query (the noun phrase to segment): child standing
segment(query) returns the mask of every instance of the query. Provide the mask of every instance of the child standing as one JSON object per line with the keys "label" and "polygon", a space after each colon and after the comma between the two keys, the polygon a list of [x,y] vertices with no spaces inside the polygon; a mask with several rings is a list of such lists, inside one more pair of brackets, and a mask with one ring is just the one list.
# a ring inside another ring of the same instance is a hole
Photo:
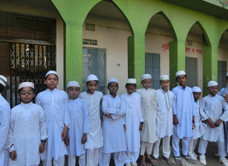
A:
{"label": "child standing", "polygon": [[202,122],[202,118],[200,114],[200,108],[201,102],[199,101],[201,94],[201,89],[198,87],[196,86],[192,88],[194,99],[194,108],[196,113],[195,116],[195,125],[193,127],[193,136],[190,141],[189,144],[189,148],[188,152],[191,159],[193,160],[197,160],[197,156],[194,152],[199,139],[203,134],[206,129],[206,124]]}
{"label": "child standing", "polygon": [[[142,116],[144,123],[143,127],[141,131],[141,135],[140,139],[141,143],[140,154],[142,157],[141,164],[142,166],[146,166],[146,159],[152,163],[153,165],[158,164],[158,156],[154,156],[156,160],[153,160],[150,156],[152,151],[153,145],[157,140],[156,130],[157,128],[156,122],[157,112],[157,94],[155,90],[150,88],[152,83],[152,78],[150,74],[143,74],[141,78],[141,83],[143,86],[143,88],[136,91],[141,96]],[[147,157],[145,157],[145,150],[147,153]]]}
{"label": "child standing", "polygon": [[174,99],[173,108],[173,113],[174,127],[172,139],[172,142],[174,157],[177,163],[178,164],[182,165],[182,161],[180,157],[180,153],[179,144],[180,140],[182,140],[182,152],[184,157],[187,161],[192,162],[192,161],[188,155],[188,147],[190,139],[191,138],[193,134],[192,129],[194,121],[195,111],[193,106],[194,102],[193,93],[192,95],[192,90],[190,87],[186,86],[187,76],[185,72],[183,71],[178,71],[176,74],[176,81],[180,84],[172,90],[175,95]]}
{"label": "child standing", "polygon": [[100,107],[103,95],[101,92],[96,91],[96,90],[98,86],[98,78],[94,74],[90,74],[87,78],[86,83],[88,89],[86,92],[82,92],[80,95],[81,98],[84,99],[88,106],[89,127],[89,131],[87,135],[87,141],[85,144],[85,149],[88,151],[86,152],[87,158],[87,166],[97,166],[99,161],[99,151],[102,146],[103,146],[103,139],[101,127],[100,111]]}
{"label": "child standing", "polygon": [[135,93],[136,87],[136,79],[131,78],[127,80],[127,82],[125,86],[127,90],[127,92],[122,95],[121,98],[122,102],[121,109],[126,111],[125,118],[126,129],[125,132],[127,151],[127,155],[128,159],[125,161],[126,165],[127,166],[137,166],[136,162],[139,156],[140,144],[140,130],[142,130],[143,126],[143,121],[141,107],[141,96],[137,93]]}
{"label": "child standing", "polygon": [[20,165],[32,166],[30,165],[38,166],[40,162],[40,154],[38,153],[43,153],[45,146],[45,142],[47,138],[47,134],[46,129],[44,113],[43,109],[39,105],[32,103],[32,100],[35,95],[34,92],[34,84],[31,82],[24,82],[19,84],[18,91],[18,96],[21,100],[21,104],[17,105],[11,110],[10,127],[8,137],[8,141],[7,146],[9,147],[10,155],[9,166]]}
{"label": "child standing", "polygon": [[68,153],[67,152],[66,146],[64,142],[66,139],[68,134],[69,122],[69,115],[67,111],[67,105],[68,97],[66,93],[62,90],[60,90],[56,88],[58,83],[58,75],[56,71],[54,71],[50,70],[50,71],[46,73],[44,82],[48,88],[44,91],[39,93],[36,98],[36,103],[38,104],[44,109],[48,135],[48,141],[47,139],[45,150],[41,157],[43,161],[43,165],[46,166],[50,166],[53,158],[53,161],[54,165],[62,166],[64,165],[65,157],[64,155]]}
{"label": "child standing", "polygon": [[118,166],[123,166],[125,162],[126,150],[126,146],[123,123],[124,124],[123,114],[124,116],[125,112],[126,111],[121,109],[121,99],[119,95],[117,95],[118,87],[119,89],[118,80],[114,78],[112,78],[108,80],[108,89],[110,93],[104,96],[102,102],[103,121],[102,128],[104,140],[104,145],[102,149],[101,150],[100,156],[99,163],[100,166],[109,166],[110,161],[111,153],[114,153],[114,157],[115,165]]}
{"label": "child standing", "polygon": [[0,165],[4,165],[2,166],[8,165],[8,161],[9,155],[8,151],[5,147],[7,140],[8,132],[9,128],[10,116],[10,108],[9,104],[2,95],[2,93],[4,90],[7,84],[7,78],[2,75],[0,75],[0,141]]}
{"label": "child standing", "polygon": [[173,116],[172,109],[174,97],[174,93],[169,90],[170,83],[168,75],[161,75],[160,78],[160,86],[161,88],[157,90],[158,112],[157,110],[157,134],[158,140],[155,145],[155,152],[157,159],[159,155],[159,149],[161,138],[163,142],[162,145],[163,155],[168,165],[172,165],[172,161],[170,159],[170,152],[171,154],[170,147],[170,138],[173,132]]}
{"label": "child standing", "polygon": [[209,142],[216,142],[218,147],[218,149],[219,161],[223,163],[224,165],[228,165],[228,160],[224,157],[226,157],[226,153],[224,135],[223,121],[227,121],[228,119],[228,111],[227,104],[224,99],[224,98],[219,95],[217,95],[218,89],[218,83],[215,81],[209,81],[208,84],[208,89],[209,93],[208,96],[204,97],[202,100],[202,105],[200,109],[200,112],[203,118],[203,119],[207,121],[207,125],[206,130],[201,139],[199,144],[199,148],[198,152],[200,153],[200,163],[204,165],[206,165],[207,164],[205,156],[208,143]]}
{"label": "child standing", "polygon": [[80,166],[84,166],[86,165],[85,154],[86,153],[84,144],[87,140],[87,134],[89,131],[88,110],[88,109],[87,105],[83,99],[79,98],[80,88],[80,84],[76,81],[70,81],[67,86],[67,91],[69,95],[68,105],[68,109],[70,117],[69,141],[70,143],[68,147],[67,145],[68,155],[68,166],[75,166],[76,163],[76,159],[75,155],[80,157],[79,158],[79,164]]}

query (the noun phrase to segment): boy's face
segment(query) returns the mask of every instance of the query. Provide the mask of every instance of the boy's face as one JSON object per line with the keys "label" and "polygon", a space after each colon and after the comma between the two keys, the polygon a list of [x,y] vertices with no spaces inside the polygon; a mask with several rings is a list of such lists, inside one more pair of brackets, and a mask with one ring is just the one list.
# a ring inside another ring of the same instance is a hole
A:
{"label": "boy's face", "polygon": [[152,83],[152,79],[144,79],[146,80],[142,80],[141,83],[145,89],[146,89],[150,88]]}
{"label": "boy's face", "polygon": [[53,90],[57,87],[58,81],[58,77],[54,74],[49,74],[45,80],[44,83],[47,87],[48,89]]}
{"label": "boy's face", "polygon": [[160,80],[160,85],[163,90],[168,90],[170,85],[170,81],[168,80],[162,80],[161,82]]}
{"label": "boy's face", "polygon": [[202,92],[193,92],[194,100],[197,101],[200,99],[201,93]]}
{"label": "boy's face", "polygon": [[116,95],[117,92],[119,88],[118,84],[114,82],[111,82],[110,84],[109,82],[108,89],[109,90],[111,95]]}
{"label": "boy's face", "polygon": [[97,81],[88,81],[87,84],[87,86],[89,93],[94,94],[94,93],[96,90],[98,86],[98,85]]}
{"label": "boy's face", "polygon": [[212,96],[215,96],[217,94],[218,90],[218,86],[212,86],[207,88],[209,92]]}
{"label": "boy's face", "polygon": [[187,77],[185,75],[181,75],[177,77],[177,82],[178,82],[180,86],[185,86],[186,80],[187,82]]}
{"label": "boy's face", "polygon": [[134,92],[136,88],[135,85],[126,85],[127,93],[130,95]]}
{"label": "boy's face", "polygon": [[78,98],[80,92],[80,88],[75,86],[72,86],[67,89],[67,90],[69,94],[70,99],[74,100],[74,99]]}
{"label": "boy's face", "polygon": [[35,95],[32,89],[33,88],[27,87],[23,87],[25,88],[22,88],[19,94],[18,93],[18,97],[22,100],[21,101],[26,104],[30,103]]}

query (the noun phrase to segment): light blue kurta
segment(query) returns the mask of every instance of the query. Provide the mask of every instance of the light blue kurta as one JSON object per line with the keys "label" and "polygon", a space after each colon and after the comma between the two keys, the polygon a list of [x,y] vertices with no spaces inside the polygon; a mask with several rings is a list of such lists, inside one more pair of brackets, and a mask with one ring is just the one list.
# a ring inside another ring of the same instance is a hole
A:
{"label": "light blue kurta", "polygon": [[181,138],[188,137],[192,137],[193,133],[192,128],[193,124],[192,123],[192,117],[195,116],[194,103],[194,99],[193,95],[192,90],[191,88],[187,86],[184,88],[183,89],[180,85],[176,87],[171,91],[174,93],[175,97],[174,96],[173,111],[173,115],[176,115],[178,119],[178,123],[176,127],[175,127],[178,138],[183,139]]}
{"label": "light blue kurta", "polygon": [[84,133],[88,133],[89,131],[88,109],[87,105],[83,99],[79,98],[78,98],[74,100],[70,99],[68,101],[68,109],[70,117],[70,122],[69,137],[70,143],[68,147],[67,145],[68,154],[71,156],[75,156],[73,155],[80,156],[81,154],[85,154],[85,145],[81,143],[81,140]]}
{"label": "light blue kurta", "polygon": [[36,103],[40,105],[44,109],[46,121],[48,135],[48,139],[46,143],[45,151],[42,155],[42,159],[45,160],[50,160],[53,158],[56,160],[60,157],[68,153],[67,152],[66,146],[64,142],[61,137],[62,132],[64,128],[64,124],[69,127],[70,123],[69,116],[67,109],[68,96],[67,96],[66,92],[58,89],[50,90],[48,89],[44,91],[39,93],[36,98]]}
{"label": "light blue kurta", "polygon": [[39,147],[41,143],[41,140],[46,140],[48,136],[47,135],[44,112],[42,108],[38,105],[31,102],[32,103],[26,104],[22,103],[16,106],[11,110],[10,127],[8,137],[7,146],[9,147],[14,146],[17,154],[17,157],[15,161],[14,161],[10,159],[9,164],[9,166],[15,166],[22,165],[20,166],[28,165],[32,165],[39,164],[40,162],[40,158]]}
{"label": "light blue kurta", "polygon": [[[124,128],[123,129],[124,120],[123,115],[125,115],[125,110],[123,110],[119,107],[121,107],[121,100],[120,96],[116,95],[118,96],[114,97],[109,94],[103,97],[102,104],[103,120],[102,127],[104,142],[103,148],[100,150],[104,153],[113,153],[117,152],[126,151],[126,146]],[[106,117],[105,114],[111,114],[111,118]]]}
{"label": "light blue kurta", "polygon": [[139,131],[140,122],[143,122],[141,107],[141,97],[137,92],[136,94],[135,92],[130,95],[128,93],[124,93],[121,97],[122,104],[121,105],[121,109],[125,109],[126,113],[124,117],[126,126],[125,136],[126,138],[127,152],[131,152],[138,153],[140,148],[140,129]]}
{"label": "light blue kurta", "polygon": [[8,154],[6,157],[8,150],[6,150],[6,143],[8,134],[10,118],[10,108],[9,104],[1,94],[0,92],[0,165],[7,165],[8,159]]}

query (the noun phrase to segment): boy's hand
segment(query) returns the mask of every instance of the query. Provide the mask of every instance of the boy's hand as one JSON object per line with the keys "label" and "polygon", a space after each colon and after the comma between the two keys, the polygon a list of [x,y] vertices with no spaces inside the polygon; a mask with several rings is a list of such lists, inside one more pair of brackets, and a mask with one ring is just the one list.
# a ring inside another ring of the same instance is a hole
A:
{"label": "boy's hand", "polygon": [[178,124],[178,119],[175,114],[174,117],[173,124],[176,125]]}
{"label": "boy's hand", "polygon": [[69,145],[70,141],[69,142],[69,137],[67,135],[67,137],[64,141],[65,144],[68,145]]}
{"label": "boy's hand", "polygon": [[106,114],[105,116],[109,118],[112,118],[111,114]]}
{"label": "boy's hand", "polygon": [[123,127],[125,131],[126,129],[126,124],[123,124]]}
{"label": "boy's hand", "polygon": [[43,153],[45,149],[45,142],[41,142],[41,143],[39,147],[39,153]]}
{"label": "boy's hand", "polygon": [[215,127],[219,127],[222,122],[221,118],[220,120],[219,118],[215,123]]}
{"label": "boy's hand", "polygon": [[143,123],[140,123],[139,130],[142,130],[143,126]]}
{"label": "boy's hand", "polygon": [[11,152],[10,153],[10,157],[12,160],[16,160],[17,155],[15,150]]}
{"label": "boy's hand", "polygon": [[84,133],[81,140],[81,143],[84,144],[87,142],[87,133]]}
{"label": "boy's hand", "polygon": [[68,136],[68,128],[64,123],[64,128],[62,132],[62,135],[61,136],[63,141],[65,141],[65,140]]}
{"label": "boy's hand", "polygon": [[215,124],[214,123],[209,117],[207,120],[207,121],[209,124],[211,128],[215,128]]}

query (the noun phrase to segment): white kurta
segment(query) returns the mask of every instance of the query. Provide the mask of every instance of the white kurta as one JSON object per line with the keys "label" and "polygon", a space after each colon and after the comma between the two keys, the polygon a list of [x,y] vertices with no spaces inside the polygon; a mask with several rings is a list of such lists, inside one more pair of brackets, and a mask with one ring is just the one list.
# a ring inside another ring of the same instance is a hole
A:
{"label": "white kurta", "polygon": [[157,115],[157,95],[156,90],[152,89],[147,89],[147,90],[144,88],[136,90],[139,95],[140,93],[141,98],[142,116],[142,117],[144,121],[143,128],[141,132],[140,140],[144,142],[153,143],[157,141],[157,136],[156,131],[157,127],[156,123]]}
{"label": "white kurta", "polygon": [[36,98],[36,103],[40,105],[44,110],[48,135],[48,139],[45,145],[46,145],[45,150],[41,157],[42,157],[43,160],[52,160],[53,157],[57,161],[59,157],[63,156],[68,153],[67,152],[66,146],[64,142],[61,137],[62,132],[64,128],[64,124],[69,127],[70,123],[69,116],[67,109],[68,96],[67,96],[66,92],[63,91],[58,89],[50,90],[48,89],[44,91],[39,93]]}
{"label": "white kurta", "polygon": [[181,138],[188,137],[192,137],[193,134],[192,129],[192,116],[195,116],[194,103],[194,99],[193,95],[192,90],[191,88],[187,86],[184,88],[183,89],[180,85],[176,87],[171,91],[174,93],[175,97],[174,96],[173,110],[173,114],[177,116],[178,120],[178,123],[176,127],[177,133],[178,138],[183,139]]}
{"label": "white kurta", "polygon": [[173,132],[173,112],[172,110],[174,98],[174,93],[168,90],[169,91],[165,92],[161,89],[158,89],[157,92],[158,107],[157,116],[157,136],[158,138],[162,138],[166,136],[171,136]]}
{"label": "white kurta", "polygon": [[[113,153],[117,152],[126,151],[126,146],[124,130],[123,126],[124,122],[123,115],[125,114],[125,110],[120,109],[121,105],[121,99],[118,95],[115,97],[114,97],[109,94],[103,97],[102,103],[103,119],[102,128],[104,140],[104,144],[102,150],[101,148],[101,152],[106,153]],[[111,114],[112,118],[109,118],[104,115],[107,114]]]}
{"label": "white kurta", "polygon": [[[228,120],[228,107],[227,102],[225,102],[224,98],[218,95],[215,95],[214,97],[209,94],[209,95],[203,98],[202,101],[202,105],[200,109],[200,113],[205,121],[206,119],[210,118],[214,123],[219,119],[226,121]],[[208,123],[207,122],[207,127],[205,132],[202,137],[202,139],[212,142],[218,142],[216,141],[223,142],[224,142],[224,132],[223,123],[221,123],[219,127],[213,128],[210,127]],[[223,111],[224,109],[224,113]]]}
{"label": "white kurta", "polygon": [[84,99],[88,106],[89,127],[89,132],[87,135],[87,141],[85,144],[85,148],[88,149],[95,149],[99,148],[103,146],[103,139],[101,125],[100,113],[100,108],[101,102],[103,95],[101,92],[95,91],[94,94],[91,94],[87,92],[83,92],[80,94],[80,98]]}
{"label": "white kurta", "polygon": [[134,92],[130,96],[128,93],[124,93],[121,97],[121,101],[122,101],[121,105],[121,109],[122,109],[126,111],[126,113],[124,117],[126,126],[125,136],[126,140],[127,150],[128,152],[132,152],[139,153],[140,145],[140,129],[139,131],[140,122],[143,122],[141,107],[141,97],[139,94]]}
{"label": "white kurta", "polygon": [[[7,164],[8,159],[6,155],[5,157],[6,151],[8,151],[5,146],[6,144],[8,134],[10,118],[10,108],[9,104],[1,94],[0,92],[0,141],[0,165],[7,165]],[[6,159],[7,161],[5,161]]]}
{"label": "white kurta", "polygon": [[79,156],[86,153],[84,144],[81,143],[81,140],[84,133],[88,133],[89,131],[88,109],[87,105],[83,99],[79,98],[78,98],[74,100],[70,99],[68,101],[68,109],[70,117],[70,124],[69,135],[70,143],[68,147],[67,145],[68,153],[71,156],[77,155],[75,156]]}
{"label": "white kurta", "polygon": [[7,145],[9,147],[11,147],[11,145],[14,145],[17,155],[17,157],[15,161],[11,160],[9,162],[9,166],[18,165],[30,165],[39,164],[40,160],[39,147],[41,143],[41,140],[46,140],[48,136],[47,135],[44,112],[42,108],[38,105],[31,102],[32,103],[26,104],[22,103],[14,107],[11,111],[10,126]]}

